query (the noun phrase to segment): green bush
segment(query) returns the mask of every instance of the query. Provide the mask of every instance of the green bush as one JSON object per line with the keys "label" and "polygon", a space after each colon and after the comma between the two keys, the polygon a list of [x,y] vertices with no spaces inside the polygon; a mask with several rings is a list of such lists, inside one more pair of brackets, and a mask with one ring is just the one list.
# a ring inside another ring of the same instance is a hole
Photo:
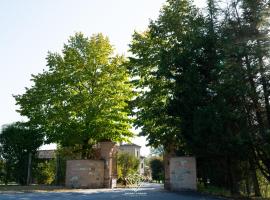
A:
{"label": "green bush", "polygon": [[55,170],[56,172],[55,164],[55,160],[49,160],[51,161],[46,161],[38,163],[35,174],[35,178],[36,178],[38,184],[48,184],[48,185],[53,183],[55,179]]}
{"label": "green bush", "polygon": [[152,180],[159,181],[157,182],[164,181],[164,166],[162,158],[158,157],[155,157],[150,160],[150,166],[152,174]]}
{"label": "green bush", "polygon": [[122,153],[118,155],[117,162],[117,169],[119,181],[123,182],[124,185],[133,184],[137,182],[141,178],[137,175],[140,162],[139,159],[134,156],[133,156],[128,153]]}

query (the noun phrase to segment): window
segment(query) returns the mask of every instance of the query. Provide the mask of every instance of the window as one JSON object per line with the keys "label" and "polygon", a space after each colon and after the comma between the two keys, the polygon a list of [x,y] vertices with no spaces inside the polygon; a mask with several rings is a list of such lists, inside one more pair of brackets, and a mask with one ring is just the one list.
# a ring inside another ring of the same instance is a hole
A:
{"label": "window", "polygon": [[143,170],[143,163],[141,163],[141,167]]}

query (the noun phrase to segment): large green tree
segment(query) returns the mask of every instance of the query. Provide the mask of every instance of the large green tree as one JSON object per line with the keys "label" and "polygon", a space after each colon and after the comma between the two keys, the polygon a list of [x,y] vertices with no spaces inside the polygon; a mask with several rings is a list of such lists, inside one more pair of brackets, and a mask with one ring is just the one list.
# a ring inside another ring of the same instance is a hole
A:
{"label": "large green tree", "polygon": [[30,124],[39,129],[46,134],[47,142],[55,142],[65,146],[69,146],[76,147],[82,154],[83,158],[89,157],[89,151],[92,145],[99,141],[105,140],[118,141],[126,140],[133,135],[130,130],[129,102],[133,96],[133,94],[127,70],[124,64],[124,58],[115,54],[109,40],[101,34],[96,34],[89,38],[80,33],[77,33],[69,39],[68,43],[65,44],[61,54],[57,53],[49,53],[47,57],[47,63],[48,69],[37,75],[34,75],[32,80],[34,84],[31,88],[27,88],[24,94],[15,96],[18,105],[20,106],[19,113],[24,116],[28,117]]}
{"label": "large green tree", "polygon": [[[269,44],[270,40],[269,35],[269,19],[270,15],[269,8],[269,2],[259,0],[257,1],[243,0],[241,1],[232,1],[230,8],[230,17],[224,27],[224,37],[227,38],[224,48],[226,55],[225,61],[227,68],[230,66],[231,70],[228,75],[233,78],[234,81],[239,80],[237,86],[240,89],[237,95],[241,93],[241,106],[239,103],[238,108],[242,106],[244,109],[240,115],[246,117],[247,121],[247,135],[249,148],[247,152],[249,152],[249,162],[252,169],[256,169],[257,166],[268,180],[270,180],[269,171],[270,150],[269,141],[269,122],[270,117],[269,96],[269,52]],[[238,75],[238,77],[233,76]]]}
{"label": "large green tree", "polygon": [[246,191],[250,190],[252,184],[256,195],[260,195],[256,173],[256,166],[262,171],[265,177],[269,179],[269,110],[269,50],[268,46],[269,42],[269,26],[266,22],[269,17],[269,2],[260,0],[256,1],[248,0],[230,1],[227,7],[214,0],[208,0],[206,9],[202,10],[197,9],[190,0],[168,0],[162,9],[158,20],[151,22],[146,33],[134,33],[131,45],[130,71],[134,77],[134,81],[141,94],[134,102],[137,117],[136,124],[142,128],[141,134],[148,136],[150,144],[154,146],[163,145],[166,151],[172,144],[179,154],[192,154],[196,156],[198,161],[198,175],[205,183],[208,178],[212,184],[230,189],[232,193],[239,193],[241,184],[245,183]]}
{"label": "large green tree", "polygon": [[[179,125],[181,120],[178,116],[174,116],[170,113],[172,107],[170,105],[175,96],[175,91],[177,87],[177,82],[182,81],[177,77],[188,70],[189,70],[192,76],[183,76],[187,79],[196,78],[194,60],[200,58],[201,51],[195,51],[195,45],[199,46],[202,41],[196,38],[198,34],[203,34],[203,30],[201,26],[203,19],[198,10],[187,1],[174,1],[170,0],[163,8],[161,14],[157,21],[152,21],[149,26],[149,30],[143,33],[134,32],[133,39],[130,50],[134,55],[130,58],[130,70],[134,78],[134,83],[139,90],[141,95],[136,99],[135,104],[137,109],[136,116],[136,125],[142,128],[141,135],[147,136],[150,145],[156,146],[162,145],[166,148],[171,145],[181,145],[180,129]],[[189,93],[195,95],[199,94],[197,90],[190,90]],[[184,66],[184,69],[180,69],[179,66]],[[189,68],[190,64],[194,66],[193,68]],[[198,84],[198,82],[194,82],[193,85]]]}

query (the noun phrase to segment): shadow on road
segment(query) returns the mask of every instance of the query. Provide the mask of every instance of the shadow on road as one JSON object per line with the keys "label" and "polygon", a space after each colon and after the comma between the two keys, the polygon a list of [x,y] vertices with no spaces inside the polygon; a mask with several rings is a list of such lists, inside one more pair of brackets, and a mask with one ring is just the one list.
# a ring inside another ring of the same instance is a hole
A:
{"label": "shadow on road", "polygon": [[161,199],[168,200],[214,200],[218,198],[215,198],[203,195],[193,192],[170,192],[163,189],[163,184],[142,183],[141,187],[135,188],[130,188],[108,189],[95,189],[77,190],[73,192],[72,191],[66,192],[37,192],[15,193],[4,193],[0,194],[0,200],[72,200],[76,199],[81,200],[102,200],[100,199],[107,200],[105,199],[130,200],[140,199],[143,200],[157,200]]}

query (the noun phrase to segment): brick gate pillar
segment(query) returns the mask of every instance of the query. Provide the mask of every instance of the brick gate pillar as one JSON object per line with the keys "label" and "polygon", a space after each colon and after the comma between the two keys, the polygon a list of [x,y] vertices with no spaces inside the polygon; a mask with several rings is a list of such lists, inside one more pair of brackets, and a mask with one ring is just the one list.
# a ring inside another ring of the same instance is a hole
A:
{"label": "brick gate pillar", "polygon": [[113,159],[115,159],[115,157],[114,155],[116,151],[116,143],[112,142],[100,142],[101,156],[102,160],[103,158],[105,162],[104,169],[104,187],[107,188],[111,188],[114,186],[114,182],[115,176],[113,169]]}
{"label": "brick gate pillar", "polygon": [[166,150],[165,148],[165,153],[163,158],[164,162],[164,171],[165,175],[164,186],[165,189],[170,190],[171,186],[170,188],[170,161],[171,157],[175,156],[175,149],[174,145],[170,145]]}

